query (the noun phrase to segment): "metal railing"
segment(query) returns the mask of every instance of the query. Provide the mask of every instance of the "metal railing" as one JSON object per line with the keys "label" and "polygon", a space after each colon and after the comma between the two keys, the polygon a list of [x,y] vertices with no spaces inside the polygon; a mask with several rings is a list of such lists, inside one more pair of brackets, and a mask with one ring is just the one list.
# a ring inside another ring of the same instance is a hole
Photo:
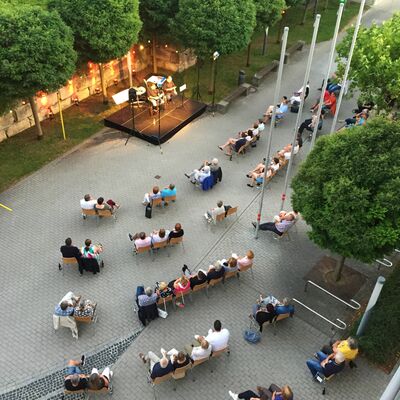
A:
{"label": "metal railing", "polygon": [[317,312],[311,308],[294,298],[292,300],[299,304],[319,317],[329,323],[333,326],[339,329],[344,330],[347,328],[347,324],[343,321],[337,318],[335,320],[342,324],[342,326],[340,326],[335,323],[331,321],[327,318]]}
{"label": "metal railing", "polygon": [[355,310],[357,310],[361,308],[361,306],[358,302],[353,299],[350,299],[350,303],[351,302],[357,306],[354,306],[348,303],[332,293],[310,280],[307,280],[306,282],[304,291],[307,292],[307,288],[309,283],[316,287],[322,291],[326,293],[337,300],[341,302],[347,306]]}
{"label": "metal railing", "polygon": [[[391,268],[393,265],[393,263],[389,260],[385,258],[381,259],[383,260],[376,259],[375,261],[379,264],[380,264],[378,267],[379,270],[381,265],[387,267],[387,268]],[[396,248],[395,251],[399,252],[398,248],[397,250]]]}

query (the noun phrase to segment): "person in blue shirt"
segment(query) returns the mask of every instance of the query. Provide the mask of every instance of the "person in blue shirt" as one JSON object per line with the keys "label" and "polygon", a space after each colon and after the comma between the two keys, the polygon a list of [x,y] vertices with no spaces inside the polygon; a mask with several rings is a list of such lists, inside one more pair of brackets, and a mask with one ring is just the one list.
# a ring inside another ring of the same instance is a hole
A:
{"label": "person in blue shirt", "polygon": [[169,203],[165,202],[165,198],[168,197],[176,196],[176,192],[177,193],[175,185],[171,183],[169,186],[163,189],[162,188],[161,195],[163,202],[164,200],[164,205],[169,205],[167,204]]}
{"label": "person in blue shirt", "polygon": [[171,361],[167,357],[167,352],[163,349],[161,349],[162,356],[161,360],[154,352],[149,351],[146,357],[143,353],[139,353],[140,359],[146,364],[148,360],[150,363],[150,373],[151,379],[159,378],[170,373],[174,371],[174,367]]}
{"label": "person in blue shirt", "polygon": [[[278,119],[283,118],[283,114],[287,113],[289,108],[289,101],[287,97],[288,96],[283,96],[280,104],[276,106],[276,118]],[[266,123],[272,118],[273,110],[274,106],[272,105],[270,106],[269,106],[264,115],[264,123]]]}
{"label": "person in blue shirt", "polygon": [[69,316],[73,315],[74,311],[74,307],[69,304],[68,301],[63,301],[59,304],[57,304],[57,306],[55,308],[54,314],[58,316]]}

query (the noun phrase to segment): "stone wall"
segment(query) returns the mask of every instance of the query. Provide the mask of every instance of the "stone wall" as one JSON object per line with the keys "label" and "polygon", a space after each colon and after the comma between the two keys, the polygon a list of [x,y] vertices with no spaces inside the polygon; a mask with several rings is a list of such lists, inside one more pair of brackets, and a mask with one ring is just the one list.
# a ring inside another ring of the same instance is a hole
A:
{"label": "stone wall", "polygon": [[[101,88],[99,65],[88,62],[86,73],[76,73],[67,83],[64,87],[60,88],[60,93],[62,109],[67,108],[75,103],[83,100],[92,95],[100,93]],[[21,101],[19,106],[0,117],[0,142],[21,132],[34,125],[34,121],[30,105],[27,99]],[[195,64],[196,59],[191,50],[187,50],[183,52],[178,52],[175,48],[166,46],[157,47],[157,63],[160,68],[175,71],[181,71]],[[117,83],[120,81],[128,78],[127,56],[118,60],[114,60],[104,65],[104,74],[107,87]],[[56,93],[37,93],[36,97],[39,113],[39,117],[41,121],[45,119],[52,118],[54,114],[59,113],[59,108]],[[131,48],[132,72],[134,73],[145,69],[151,65],[151,50],[150,46],[141,46]]]}

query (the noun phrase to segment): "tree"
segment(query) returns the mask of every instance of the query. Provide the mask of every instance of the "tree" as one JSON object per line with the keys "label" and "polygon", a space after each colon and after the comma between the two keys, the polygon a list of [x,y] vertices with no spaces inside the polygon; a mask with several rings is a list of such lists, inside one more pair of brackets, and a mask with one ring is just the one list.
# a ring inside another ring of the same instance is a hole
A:
{"label": "tree", "polygon": [[[266,27],[272,27],[282,16],[282,11],[285,10],[286,6],[285,0],[254,0],[256,8],[256,18],[257,28],[262,28],[265,30]],[[247,61],[246,65],[249,66],[250,64],[250,59],[251,41],[248,45],[248,50]],[[264,35],[264,44],[263,49],[266,45],[266,35]]]}
{"label": "tree", "polygon": [[286,4],[286,9],[282,11],[282,18],[281,18],[279,27],[277,31],[277,43],[280,43],[281,38],[284,26],[286,19],[287,10],[292,7],[296,7],[302,0],[285,0]]}
{"label": "tree", "polygon": [[345,257],[351,257],[363,262],[370,263],[392,252],[400,238],[400,152],[400,123],[377,117],[365,126],[352,128],[336,134],[320,138],[293,180],[292,185],[293,190],[292,203],[294,208],[300,211],[308,225],[312,228],[309,237],[318,245],[340,255],[335,272],[336,281],[340,279]]}
{"label": "tree", "polygon": [[56,12],[48,12],[39,7],[27,6],[17,6],[3,4],[0,11],[0,90],[2,98],[0,111],[8,110],[18,99],[29,98],[37,130],[38,140],[43,136],[34,95],[39,91],[51,91],[58,90],[74,73],[77,56],[73,48],[73,36],[71,31],[64,23]]}
{"label": "tree", "polygon": [[[358,34],[357,40],[352,59],[349,74],[349,78],[352,82],[352,87],[360,89],[361,94],[362,101],[371,101],[376,104],[379,112],[383,110],[390,111],[396,103],[399,104],[400,92],[400,14],[396,14],[380,26],[373,25],[369,28],[361,27]],[[348,30],[347,34],[341,43],[337,46],[338,58],[338,76],[343,76],[348,54],[354,31],[354,28]]]}
{"label": "tree", "polygon": [[[244,48],[249,42],[256,23],[255,17],[256,11],[253,0],[179,0],[179,10],[177,14],[173,25],[173,29],[177,37],[184,46],[188,48],[193,48],[197,56],[197,64],[198,70],[203,61],[211,56],[214,51],[218,51],[221,55],[228,54]],[[212,70],[210,84],[215,71]]]}
{"label": "tree", "polygon": [[178,0],[147,0],[140,2],[139,9],[141,19],[143,22],[143,31],[152,38],[152,55],[153,73],[157,73],[156,51],[157,39],[160,34],[168,33],[172,20],[177,12],[178,8]]}
{"label": "tree", "polygon": [[49,7],[57,10],[67,25],[70,26],[74,34],[74,44],[79,56],[80,62],[84,62],[91,61],[99,64],[103,96],[103,103],[108,103],[106,83],[104,79],[104,73],[103,64],[115,58],[123,57],[126,54],[133,44],[137,42],[138,33],[142,25],[139,17],[138,0],[53,0],[49,3]]}

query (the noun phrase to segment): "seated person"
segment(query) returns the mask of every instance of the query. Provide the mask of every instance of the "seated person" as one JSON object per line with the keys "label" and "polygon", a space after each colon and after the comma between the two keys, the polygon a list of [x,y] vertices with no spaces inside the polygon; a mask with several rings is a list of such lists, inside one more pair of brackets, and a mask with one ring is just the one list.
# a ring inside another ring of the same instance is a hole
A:
{"label": "seated person", "polygon": [[258,394],[250,390],[237,394],[230,391],[228,392],[232,399],[235,400],[241,399],[248,400],[254,400],[258,399],[263,400],[293,400],[293,393],[290,387],[286,385],[281,388],[273,384],[267,389],[263,387],[257,386],[257,390]]}
{"label": "seated person", "polygon": [[[260,224],[259,229],[262,230],[272,231],[273,232],[280,236],[281,236],[286,232],[293,226],[295,222],[295,218],[293,214],[286,214],[280,221],[263,223],[264,224]],[[256,227],[256,223],[252,222],[253,226]]]}
{"label": "seated person", "polygon": [[[280,104],[276,106],[276,119],[283,118],[283,115],[287,112],[289,108],[288,103],[289,105],[289,101],[286,96],[283,96]],[[270,105],[267,109],[264,115],[264,123],[266,123],[272,118],[274,107],[273,105]]]}
{"label": "seated person", "polygon": [[[313,131],[318,119],[318,115],[315,111],[310,119],[307,119],[303,121],[299,127],[298,132],[298,136],[301,136],[304,130],[305,129],[311,132]],[[324,110],[321,110],[320,123],[322,126],[321,121],[323,119],[325,112]]]}
{"label": "seated person", "polygon": [[158,111],[158,107],[164,104],[164,96],[162,90],[161,92],[159,91],[154,83],[150,83],[148,86],[147,91],[148,99],[152,105],[152,113],[154,113]]}
{"label": "seated person", "polygon": [[[290,98],[290,102],[292,105],[296,102],[300,104],[301,102],[301,98],[303,90],[303,87],[301,87],[298,91],[294,92],[292,97]],[[308,97],[310,89],[309,82],[306,86],[305,94],[304,95],[304,99],[306,99]]]}
{"label": "seated person", "polygon": [[170,355],[170,359],[173,365],[174,370],[178,368],[181,368],[186,366],[192,362],[190,356],[182,351],[179,351],[174,348],[167,352],[168,355]]}
{"label": "seated person", "polygon": [[152,189],[152,193],[145,193],[143,203],[145,205],[151,204],[154,199],[157,199],[162,198],[162,194],[158,186],[154,186]]}
{"label": "seated person", "polygon": [[[292,144],[288,144],[281,150],[277,153],[278,157],[285,160],[289,160],[291,156],[292,146]],[[297,154],[300,148],[299,144],[296,142],[293,153],[295,155]]]}
{"label": "seated person", "polygon": [[163,84],[163,88],[167,101],[171,101],[173,97],[177,95],[176,86],[174,82],[173,81],[171,76],[168,76],[164,82]]}
{"label": "seated person", "polygon": [[72,239],[68,237],[65,241],[65,245],[61,246],[60,250],[62,254],[63,258],[71,258],[75,257],[76,258],[78,262],[82,256],[82,255],[78,247],[72,245]]}
{"label": "seated person", "polygon": [[239,257],[235,254],[232,254],[232,257],[235,257],[237,260],[238,269],[240,272],[241,267],[246,267],[253,264],[254,254],[252,250],[248,250],[245,257]]}
{"label": "seated person", "polygon": [[225,273],[228,272],[233,272],[238,270],[238,268],[237,259],[234,257],[230,257],[228,260],[224,259],[220,261],[219,261],[222,266],[224,269]]}
{"label": "seated person", "polygon": [[[261,162],[251,171],[249,171],[246,175],[246,177],[251,179],[251,183],[248,183],[247,186],[252,187],[254,187],[254,184],[259,182],[262,181],[264,174],[265,168],[265,164]],[[278,163],[279,165],[279,161],[278,159]]]}
{"label": "seated person", "polygon": [[169,287],[167,283],[165,282],[156,282],[155,292],[157,293],[158,297],[162,298],[166,298],[174,294],[173,289]]}
{"label": "seated person", "polygon": [[74,314],[73,312],[74,317],[93,317],[96,306],[96,303],[95,303],[90,300],[86,299],[86,300],[82,299],[75,305]]}
{"label": "seated person", "polygon": [[110,213],[114,213],[120,206],[111,199],[107,200],[107,202],[104,202],[104,198],[103,197],[99,197],[94,207],[94,208],[96,211],[101,210],[108,210],[112,212]]}
{"label": "seated person", "polygon": [[195,335],[195,339],[200,343],[204,339],[211,345],[212,351],[216,352],[223,349],[227,348],[228,346],[230,334],[229,330],[225,328],[222,328],[222,324],[219,320],[215,320],[213,329],[209,329],[208,334],[206,337],[198,335]]}
{"label": "seated person", "polygon": [[185,274],[182,275],[182,276],[168,283],[168,285],[173,291],[175,296],[180,295],[178,294],[183,293],[190,289],[190,282],[188,278],[187,278]]}
{"label": "seated person", "polygon": [[197,340],[191,345],[185,346],[185,349],[190,356],[193,361],[209,357],[211,355],[212,347],[206,339],[202,337],[197,342]]}
{"label": "seated person", "polygon": [[144,293],[139,295],[137,298],[137,303],[139,307],[143,307],[151,305],[156,303],[158,299],[158,297],[157,293],[153,293],[153,291],[151,287],[147,287]]}
{"label": "seated person", "polygon": [[337,74],[333,74],[331,79],[328,79],[327,90],[331,93],[340,91],[342,86],[339,83],[339,81],[336,75]]}
{"label": "seated person", "polygon": [[83,199],[80,200],[80,203],[81,209],[88,210],[93,210],[95,205],[97,202],[90,194],[86,194]]}
{"label": "seated person", "polygon": [[332,359],[337,352],[341,352],[343,355],[346,361],[348,361],[351,368],[355,367],[353,361],[357,357],[358,353],[358,343],[356,339],[350,336],[345,340],[331,340],[329,345],[323,347],[321,351],[326,354],[328,354],[328,359]]}
{"label": "seated person", "polygon": [[151,379],[159,378],[170,373],[174,371],[173,363],[167,358],[167,352],[163,349],[161,349],[162,357],[161,359],[154,353],[150,351],[145,356],[143,353],[139,353],[139,358],[146,364],[149,360],[150,366],[150,375]]}
{"label": "seated person", "polygon": [[184,231],[180,223],[176,223],[174,228],[175,229],[171,231],[168,236],[168,241],[172,240],[170,239],[172,238],[176,238],[183,237],[184,233]]}
{"label": "seated person", "polygon": [[145,232],[141,232],[134,235],[133,235],[130,233],[128,233],[128,236],[131,241],[134,241],[134,244],[136,249],[145,247],[150,246],[151,246],[152,240],[153,239],[149,236],[147,236]]}
{"label": "seated person", "polygon": [[366,120],[368,119],[368,112],[365,110],[361,111],[363,112],[357,114],[352,117],[354,118],[347,118],[345,121],[346,125],[345,126],[346,128],[354,126],[362,126],[366,124]]}
{"label": "seated person", "polygon": [[209,283],[211,280],[218,279],[224,276],[225,271],[220,262],[216,261],[213,265],[210,265],[207,274],[207,282]]}
{"label": "seated person", "polygon": [[218,215],[225,214],[225,208],[223,203],[220,199],[220,201],[218,201],[217,206],[216,208],[213,208],[205,213],[204,216],[206,218],[207,222],[211,222],[216,221],[216,218]]}
{"label": "seated person", "polygon": [[85,242],[85,246],[81,247],[81,251],[83,258],[96,258],[99,262],[101,258],[100,255],[103,251],[103,247],[101,244],[93,245],[90,239],[86,239]]}
{"label": "seated person", "polygon": [[89,377],[89,380],[88,389],[93,390],[100,390],[104,388],[109,388],[110,382],[111,377],[113,376],[113,372],[111,371],[109,367],[105,367],[102,373],[99,373],[99,372],[97,368],[93,368]]}
{"label": "seated person", "polygon": [[[237,153],[240,149],[243,146],[247,143],[248,139],[247,140],[248,135],[247,132],[241,132],[239,138],[229,138],[226,143],[218,147],[220,150],[225,152],[225,154],[231,156],[234,150]],[[225,151],[226,148],[226,153]]]}
{"label": "seated person", "polygon": [[201,183],[203,182],[205,178],[209,177],[211,175],[211,171],[210,167],[207,165],[202,168],[198,170],[199,169],[195,169],[189,174],[184,174],[189,180],[190,178],[191,183],[195,184],[197,183]]}
{"label": "seated person", "polygon": [[168,205],[168,204],[165,200],[166,197],[171,197],[176,196],[176,192],[177,193],[175,185],[171,183],[169,186],[161,190],[161,196],[164,202],[164,205]]}
{"label": "seated person", "polygon": [[294,312],[294,306],[289,304],[289,299],[285,297],[281,302],[273,296],[269,296],[264,298],[260,295],[259,301],[259,304],[263,304],[265,305],[269,303],[273,304],[275,309],[275,315],[290,314],[291,318],[293,316]]}
{"label": "seated person", "polygon": [[341,352],[336,352],[332,358],[328,358],[328,355],[320,351],[315,354],[318,360],[319,361],[312,359],[308,359],[306,363],[314,379],[318,372],[327,378],[332,375],[340,372],[344,369],[345,365],[345,358]]}
{"label": "seated person", "polygon": [[79,391],[87,389],[88,385],[88,380],[85,374],[82,373],[80,367],[84,366],[85,357],[83,355],[80,360],[68,360],[66,375],[64,379],[64,384],[65,390],[73,392],[74,391]]}
{"label": "seated person", "polygon": [[199,269],[196,275],[191,275],[189,279],[191,289],[193,290],[195,286],[205,283],[207,280],[207,273],[204,271],[200,269]]}
{"label": "seated person", "polygon": [[335,93],[331,92],[333,93],[330,93],[330,96],[328,101],[324,101],[322,108],[322,110],[326,111],[330,110],[331,114],[334,115],[336,110],[336,106],[337,100]]}
{"label": "seated person", "polygon": [[70,316],[74,314],[74,308],[81,298],[81,296],[77,296],[71,291],[65,295],[57,305],[54,310],[54,314],[58,316]]}
{"label": "seated person", "polygon": [[153,246],[154,244],[155,243],[160,243],[164,242],[168,240],[169,231],[162,228],[157,231],[155,229],[151,235],[151,242]]}
{"label": "seated person", "polygon": [[[328,90],[325,90],[323,98],[323,104],[331,102],[330,101],[330,94]],[[310,111],[312,112],[316,112],[318,110],[319,106],[319,99],[311,106]]]}

